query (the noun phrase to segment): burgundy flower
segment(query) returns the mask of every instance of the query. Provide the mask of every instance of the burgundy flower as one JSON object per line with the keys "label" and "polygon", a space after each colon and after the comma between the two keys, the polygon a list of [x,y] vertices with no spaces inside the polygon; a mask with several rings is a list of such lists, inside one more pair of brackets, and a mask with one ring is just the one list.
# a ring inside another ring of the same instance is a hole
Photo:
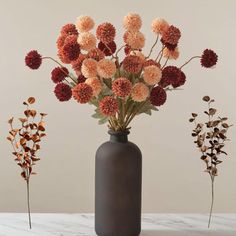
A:
{"label": "burgundy flower", "polygon": [[53,69],[51,73],[51,78],[54,83],[58,83],[63,81],[69,74],[69,72],[67,68],[65,67],[57,67]]}
{"label": "burgundy flower", "polygon": [[163,105],[166,101],[167,97],[166,91],[161,87],[159,86],[153,88],[150,94],[150,100],[152,105],[159,106]]}
{"label": "burgundy flower", "polygon": [[142,68],[143,62],[141,58],[137,56],[131,55],[130,56],[126,56],[123,61],[123,67],[125,71],[136,74],[140,72]]}
{"label": "burgundy flower", "polygon": [[29,68],[34,69],[38,69],[40,66],[42,62],[42,56],[35,50],[30,51],[26,56],[25,59],[25,63]]}
{"label": "burgundy flower", "polygon": [[113,41],[107,44],[104,44],[104,43],[100,41],[98,44],[98,48],[107,56],[111,56],[114,52],[115,53],[117,46],[116,48],[116,43]]}
{"label": "burgundy flower", "polygon": [[84,83],[85,82],[87,78],[85,77],[81,74],[82,75],[79,75],[77,79],[79,85],[79,83]]}
{"label": "burgundy flower", "polygon": [[186,81],[186,77],[183,71],[180,71],[180,73],[178,77],[178,80],[174,83],[171,85],[175,88],[179,87],[183,85],[184,85]]}
{"label": "burgundy flower", "polygon": [[62,83],[58,83],[55,88],[54,92],[59,101],[61,101],[61,102],[70,100],[71,96],[72,96],[72,92],[70,86],[66,84]]}
{"label": "burgundy flower", "polygon": [[70,35],[74,35],[78,36],[78,32],[75,25],[70,23],[69,23],[65,25],[61,28],[61,35],[65,35],[66,36]]}
{"label": "burgundy flower", "polygon": [[162,37],[161,40],[161,41],[163,45],[167,48],[172,51],[176,49],[175,48],[179,45],[177,44],[171,44],[167,42],[166,43]]}
{"label": "burgundy flower", "polygon": [[80,53],[80,46],[77,42],[71,41],[70,41],[64,45],[61,52],[62,52],[62,54],[64,58],[69,60],[72,61],[76,60],[79,57]]}
{"label": "burgundy flower", "polygon": [[201,57],[201,65],[204,67],[209,68],[215,65],[216,65],[218,58],[217,54],[212,50],[210,49],[205,49]]}
{"label": "burgundy flower", "polygon": [[162,77],[160,82],[159,85],[164,88],[165,87],[169,85],[177,86],[175,85],[178,84],[180,73],[181,75],[181,70],[175,66],[168,66],[166,67],[162,70]]}

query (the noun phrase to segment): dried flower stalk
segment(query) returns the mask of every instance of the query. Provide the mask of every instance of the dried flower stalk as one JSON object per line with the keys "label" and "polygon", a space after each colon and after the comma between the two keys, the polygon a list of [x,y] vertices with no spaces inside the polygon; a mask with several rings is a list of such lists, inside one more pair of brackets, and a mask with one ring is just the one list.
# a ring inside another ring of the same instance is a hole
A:
{"label": "dried flower stalk", "polygon": [[16,164],[20,166],[22,171],[21,175],[26,182],[27,186],[27,206],[28,208],[29,226],[31,230],[31,225],[30,202],[30,196],[29,185],[30,177],[36,173],[32,171],[33,167],[40,158],[36,155],[40,148],[40,143],[42,138],[46,136],[44,118],[47,115],[44,113],[40,113],[40,118],[38,122],[34,121],[37,115],[37,110],[30,109],[30,105],[35,103],[35,97],[31,97],[26,101],[22,103],[27,107],[24,113],[24,117],[19,119],[21,124],[19,128],[14,128],[13,123],[14,117],[8,120],[10,127],[9,136],[6,137],[10,142],[12,146],[14,151],[12,153],[15,157]]}
{"label": "dried flower stalk", "polygon": [[208,224],[208,229],[210,226],[211,220],[214,202],[214,185],[215,177],[218,176],[218,165],[223,162],[222,155],[227,155],[227,153],[223,150],[225,146],[227,140],[227,133],[228,129],[232,126],[227,123],[228,118],[226,117],[221,118],[220,116],[216,117],[217,110],[211,106],[215,99],[212,99],[208,96],[204,96],[202,100],[208,104],[208,109],[203,112],[207,115],[207,121],[204,123],[197,123],[196,119],[198,114],[192,112],[192,117],[188,120],[196,125],[192,131],[192,136],[196,138],[194,142],[201,153],[201,159],[205,162],[206,166],[205,172],[209,174],[211,181],[211,202],[209,219]]}

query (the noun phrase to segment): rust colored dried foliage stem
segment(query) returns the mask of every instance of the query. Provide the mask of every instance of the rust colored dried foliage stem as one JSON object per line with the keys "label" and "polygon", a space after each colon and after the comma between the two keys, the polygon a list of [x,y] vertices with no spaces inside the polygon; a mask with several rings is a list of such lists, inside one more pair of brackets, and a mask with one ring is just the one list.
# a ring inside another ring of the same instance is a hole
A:
{"label": "rust colored dried foliage stem", "polygon": [[195,138],[194,142],[201,153],[201,160],[203,160],[206,166],[205,172],[209,174],[211,181],[211,203],[209,219],[208,224],[208,229],[210,226],[211,220],[214,202],[214,185],[215,177],[218,176],[218,165],[222,163],[223,161],[222,155],[228,155],[223,149],[225,148],[225,142],[229,140],[227,137],[227,133],[228,129],[232,126],[227,123],[228,118],[226,117],[221,118],[217,114],[217,110],[211,106],[215,99],[212,99],[208,96],[204,96],[203,101],[207,103],[208,109],[203,112],[208,116],[206,122],[202,123],[198,123],[196,119],[197,119],[198,114],[192,112],[192,117],[188,120],[194,123],[194,128],[191,135]]}
{"label": "rust colored dried foliage stem", "polygon": [[41,159],[36,155],[40,149],[40,143],[42,138],[46,136],[44,118],[47,115],[44,113],[40,113],[40,117],[39,122],[35,120],[37,116],[37,111],[30,108],[30,106],[35,102],[35,98],[31,97],[26,101],[22,103],[26,106],[26,110],[24,112],[24,117],[18,119],[21,124],[19,128],[13,127],[14,118],[12,117],[8,122],[10,126],[9,136],[7,138],[10,142],[13,148],[12,154],[14,155],[16,163],[21,169],[21,175],[26,182],[27,186],[27,201],[29,220],[29,225],[31,229],[30,203],[29,190],[29,183],[31,175],[36,174],[33,170],[33,166]]}

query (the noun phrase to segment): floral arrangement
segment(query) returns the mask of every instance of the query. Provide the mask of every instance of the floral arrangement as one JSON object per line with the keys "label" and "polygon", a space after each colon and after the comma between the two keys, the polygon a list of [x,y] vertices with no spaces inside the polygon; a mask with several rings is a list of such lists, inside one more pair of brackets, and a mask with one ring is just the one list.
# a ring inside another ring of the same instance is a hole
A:
{"label": "floral arrangement", "polygon": [[192,112],[192,116],[189,120],[190,122],[194,122],[194,128],[191,135],[197,139],[193,142],[197,145],[198,150],[201,152],[201,160],[203,160],[206,165],[205,172],[209,174],[211,181],[211,197],[212,195],[210,213],[208,224],[208,229],[210,226],[212,213],[214,201],[214,181],[216,176],[218,176],[218,165],[223,162],[222,155],[228,155],[223,149],[225,148],[225,142],[229,140],[227,137],[227,133],[228,129],[232,126],[227,123],[228,117],[215,117],[217,113],[216,109],[211,106],[215,99],[212,99],[208,96],[204,96],[203,101],[207,103],[208,109],[203,112],[207,115],[207,120],[203,123],[197,123],[196,119],[197,119],[198,114]]}
{"label": "floral arrangement", "polygon": [[[100,125],[109,121],[109,128],[115,131],[122,131],[130,128],[129,125],[136,115],[143,113],[151,115],[151,110],[156,110],[167,101],[167,91],[177,89],[185,83],[186,77],[182,69],[186,65],[192,60],[197,58],[200,59],[201,65],[206,68],[213,67],[217,62],[218,57],[214,51],[207,49],[201,55],[192,57],[185,63],[179,67],[172,65],[167,65],[168,62],[177,60],[179,56],[178,44],[181,37],[180,30],[163,19],[154,19],[151,25],[151,29],[155,37],[155,41],[147,55],[144,55],[143,50],[145,43],[145,35],[140,31],[142,24],[141,18],[138,14],[130,13],[123,18],[123,26],[125,30],[123,37],[123,44],[118,48],[115,42],[116,33],[116,29],[112,24],[107,22],[99,24],[96,29],[95,34],[91,33],[96,23],[90,16],[79,16],[75,24],[70,23],[62,26],[57,42],[58,53],[59,61],[47,56],[42,56],[35,50],[30,51],[25,58],[26,65],[32,69],[38,69],[43,60],[53,60],[58,66],[51,71],[51,80],[56,84],[54,92],[59,101],[67,101],[72,98],[81,104],[88,103],[96,107],[93,117],[98,118]],[[69,64],[75,73],[70,73],[64,64]],[[119,56],[124,49],[124,57]],[[158,50],[157,46],[159,42],[160,46]]]}
{"label": "floral arrangement", "polygon": [[47,115],[44,113],[40,113],[40,120],[36,123],[35,119],[37,115],[37,110],[30,109],[30,105],[34,103],[36,98],[31,97],[26,101],[22,103],[27,107],[24,113],[24,117],[19,119],[21,124],[19,128],[14,128],[13,125],[14,118],[12,117],[8,122],[10,126],[9,136],[7,138],[10,142],[13,148],[13,154],[15,158],[16,163],[21,169],[21,175],[26,182],[27,186],[27,200],[29,220],[29,225],[31,230],[30,200],[29,197],[29,183],[31,175],[37,174],[33,171],[33,167],[40,159],[37,154],[41,147],[40,146],[41,139],[46,136],[44,118]]}

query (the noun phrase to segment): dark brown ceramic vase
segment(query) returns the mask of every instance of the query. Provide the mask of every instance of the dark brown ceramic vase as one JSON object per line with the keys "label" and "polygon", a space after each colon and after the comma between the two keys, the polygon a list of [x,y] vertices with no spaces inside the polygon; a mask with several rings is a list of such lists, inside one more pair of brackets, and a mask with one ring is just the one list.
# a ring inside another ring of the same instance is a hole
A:
{"label": "dark brown ceramic vase", "polygon": [[109,131],[110,136],[110,140],[102,144],[98,149],[96,154],[95,195],[95,229],[98,236],[139,236],[141,229],[141,196],[142,174],[142,155],[140,149],[134,144],[128,141],[128,131],[120,132]]}

